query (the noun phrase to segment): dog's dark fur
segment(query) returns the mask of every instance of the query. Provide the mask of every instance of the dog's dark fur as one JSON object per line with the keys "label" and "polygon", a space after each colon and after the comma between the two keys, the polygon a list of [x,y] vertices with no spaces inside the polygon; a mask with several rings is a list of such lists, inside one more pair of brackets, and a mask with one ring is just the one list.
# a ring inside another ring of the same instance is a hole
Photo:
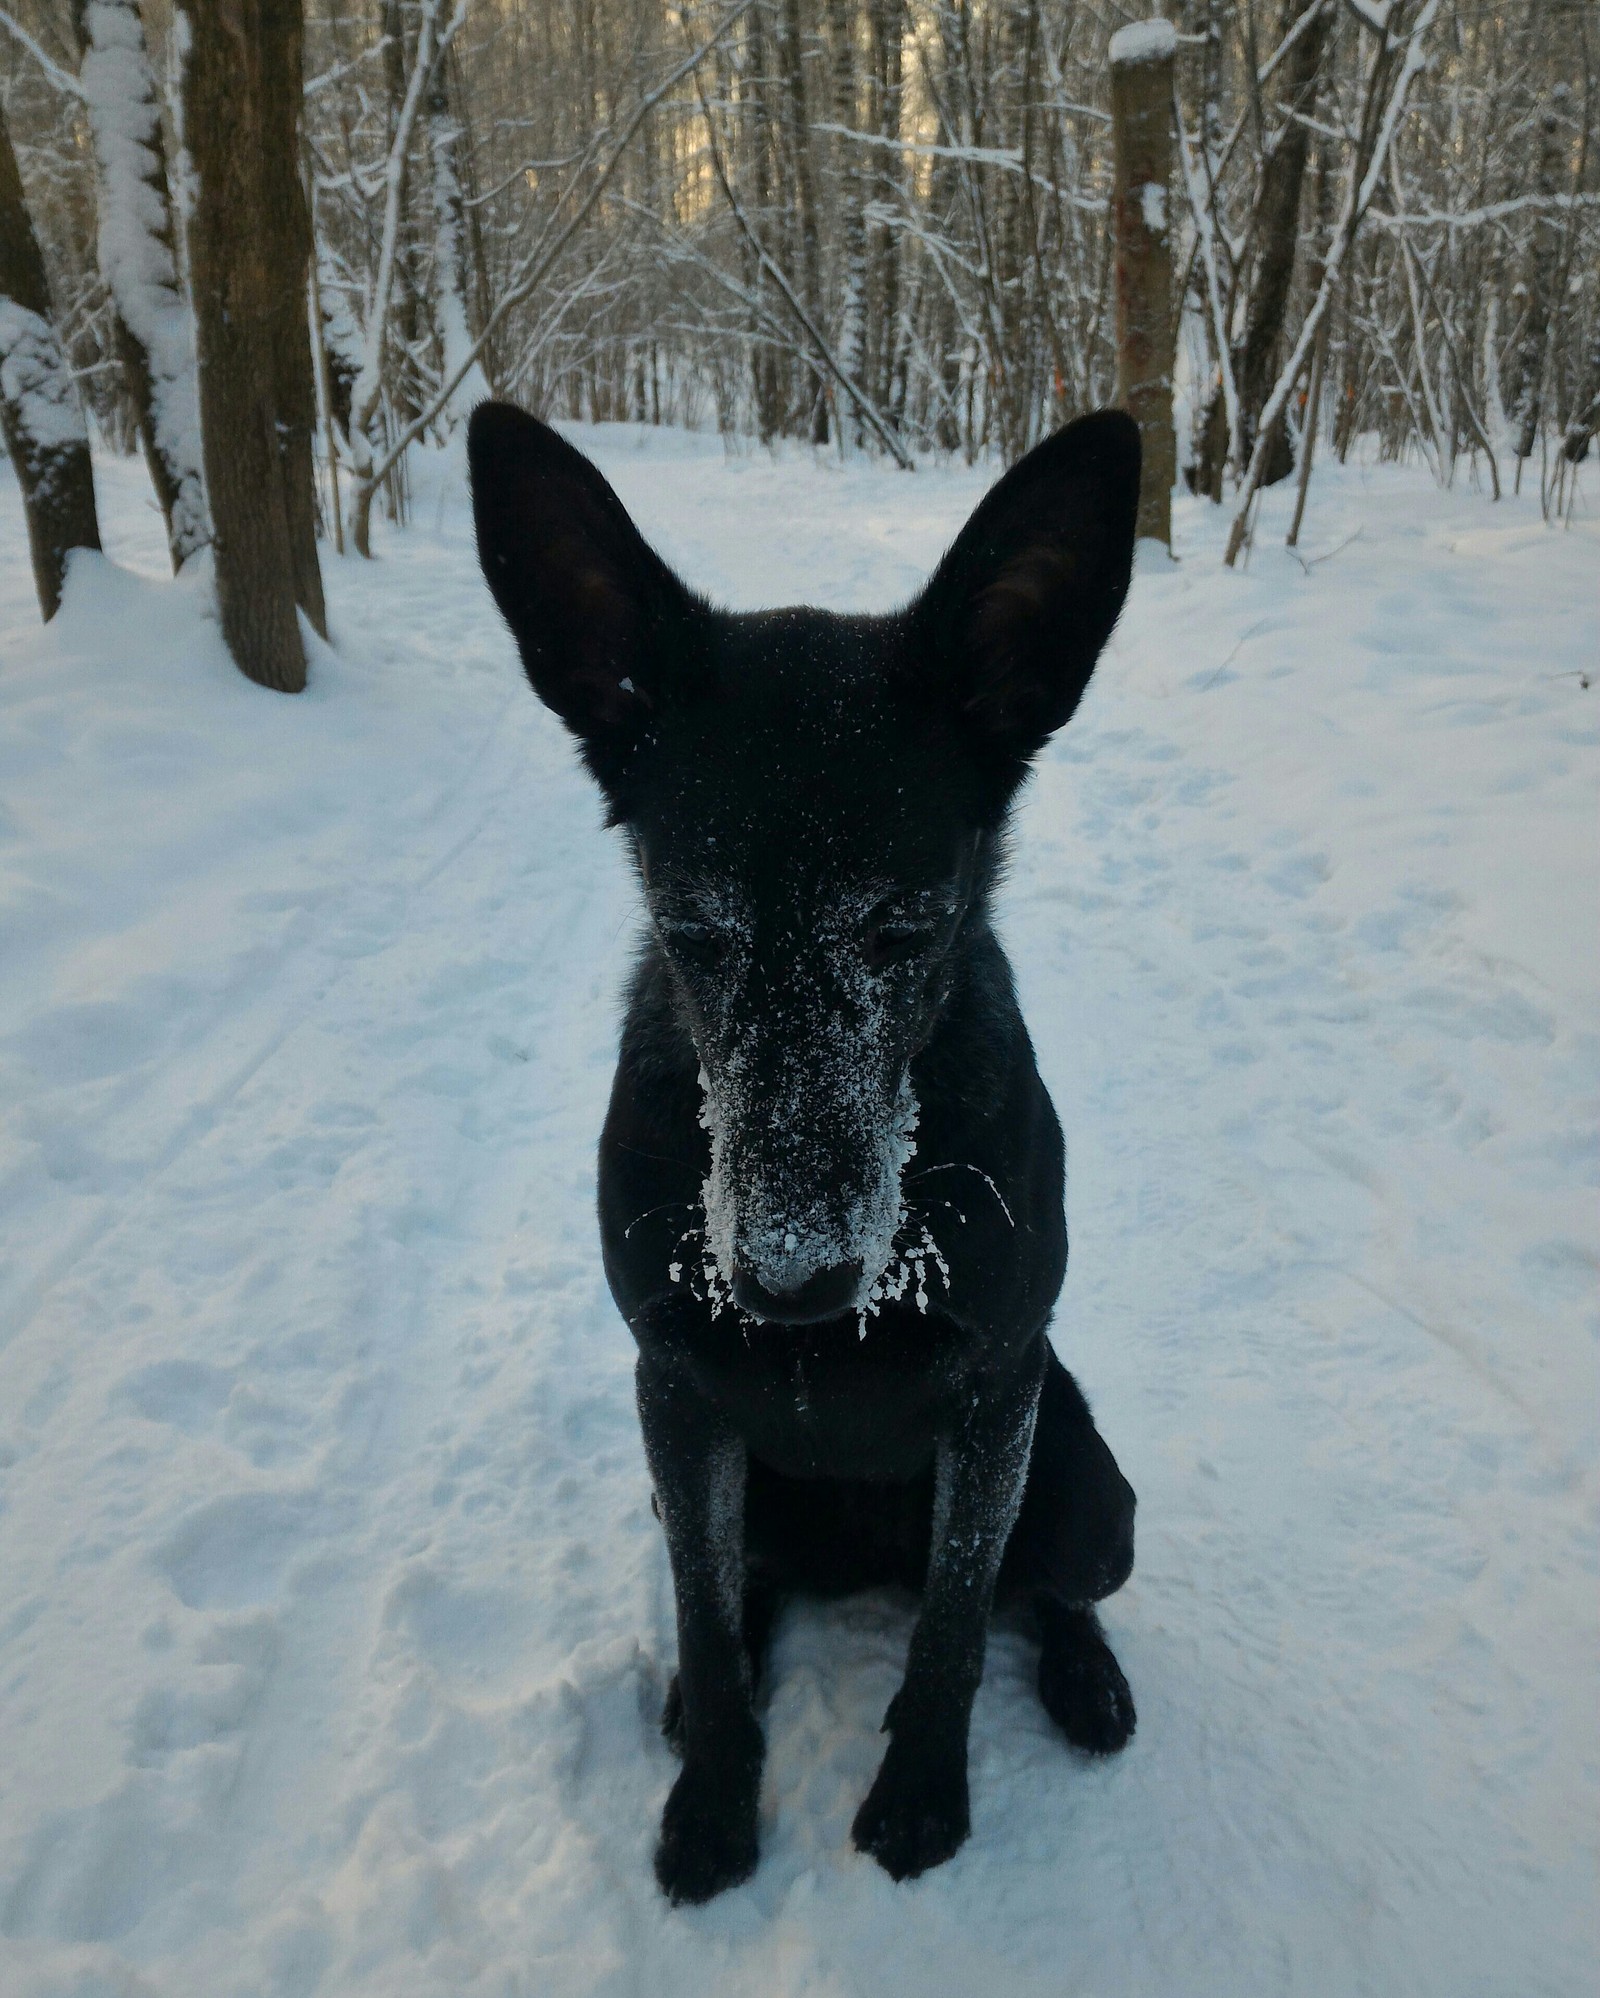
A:
{"label": "dog's dark fur", "polygon": [[649,549],[596,469],[552,431],[509,406],[489,404],[472,418],[470,460],[480,561],[536,690],[573,731],[636,860],[651,924],[630,996],[600,1160],[600,1219],[607,1278],[638,1345],[637,1404],[678,1596],[679,1670],[662,1723],[684,1759],[665,1809],[655,1870],[674,1901],[703,1901],[753,1871],[763,1742],[752,1695],[781,1595],[902,1582],[922,1591],[904,1681],[884,1720],[889,1749],[854,1824],[855,1843],[900,1879],[946,1860],[968,1835],[967,1731],[997,1587],[1032,1606],[1040,1634],[1039,1694],[1071,1742],[1098,1753],[1122,1748],[1134,1729],[1133,1700],[1090,1605],[1119,1588],[1132,1567],[1134,1497],[1045,1335],[1066,1264],[1062,1141],[988,914],[1010,804],[1031,757],[1075,709],[1128,589],[1139,475],[1138,431],[1124,415],[1080,420],[1024,458],[987,496],[917,602],[898,615],[718,614],[692,595]]}

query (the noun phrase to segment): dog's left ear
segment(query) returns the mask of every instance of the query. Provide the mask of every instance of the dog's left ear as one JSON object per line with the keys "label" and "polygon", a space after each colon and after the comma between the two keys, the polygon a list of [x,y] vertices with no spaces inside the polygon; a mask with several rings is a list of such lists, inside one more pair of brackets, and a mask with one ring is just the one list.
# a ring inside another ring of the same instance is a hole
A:
{"label": "dog's left ear", "polygon": [[622,503],[594,465],[548,426],[508,403],[484,403],[474,410],[468,429],[468,462],[479,559],[489,587],[518,644],[527,676],[535,690],[577,736],[592,771],[613,798],[669,689],[665,685],[684,652],[698,603],[637,531]]}
{"label": "dog's left ear", "polygon": [[1124,412],[1104,411],[1078,420],[1025,455],[985,496],[911,611],[911,643],[905,671],[917,694],[932,694],[955,718],[981,759],[1009,791],[1028,760],[1075,710],[1123,605],[1131,576],[1142,453],[1137,425]]}

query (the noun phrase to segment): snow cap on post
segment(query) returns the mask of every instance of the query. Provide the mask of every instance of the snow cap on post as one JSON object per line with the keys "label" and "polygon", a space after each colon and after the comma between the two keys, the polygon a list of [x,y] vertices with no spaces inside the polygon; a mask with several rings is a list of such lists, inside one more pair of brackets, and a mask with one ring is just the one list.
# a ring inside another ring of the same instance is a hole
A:
{"label": "snow cap on post", "polygon": [[1176,50],[1176,28],[1167,18],[1157,17],[1152,19],[1128,24],[1114,34],[1109,45],[1109,61],[1114,66],[1172,59]]}

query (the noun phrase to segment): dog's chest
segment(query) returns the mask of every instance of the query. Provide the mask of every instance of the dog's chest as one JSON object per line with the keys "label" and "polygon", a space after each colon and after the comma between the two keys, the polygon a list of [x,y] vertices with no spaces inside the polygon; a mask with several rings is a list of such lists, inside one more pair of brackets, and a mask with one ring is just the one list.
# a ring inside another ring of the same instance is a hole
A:
{"label": "dog's chest", "polygon": [[825,1326],[795,1329],[748,1323],[741,1332],[698,1341],[691,1360],[702,1390],[728,1414],[753,1454],[790,1477],[904,1480],[924,1468],[960,1394],[960,1340],[955,1328],[934,1314],[886,1313],[870,1321],[863,1339],[853,1318]]}

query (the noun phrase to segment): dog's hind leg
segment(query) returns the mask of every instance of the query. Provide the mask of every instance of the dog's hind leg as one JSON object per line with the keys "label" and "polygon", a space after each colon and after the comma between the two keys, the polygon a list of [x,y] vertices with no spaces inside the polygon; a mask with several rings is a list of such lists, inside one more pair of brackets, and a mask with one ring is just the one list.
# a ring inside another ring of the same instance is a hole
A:
{"label": "dog's hind leg", "polygon": [[1041,1639],[1038,1686],[1042,1704],[1073,1745],[1092,1754],[1112,1754],[1124,1748],[1136,1729],[1136,1710],[1127,1682],[1091,1605],[1066,1603],[1043,1594],[1035,1600]]}
{"label": "dog's hind leg", "polygon": [[1028,1597],[1037,1613],[1041,1643],[1038,1686],[1043,1705],[1073,1744],[1089,1752],[1107,1754],[1122,1748],[1135,1731],[1136,1715],[1131,1692],[1091,1605],[1119,1589],[1132,1569],[1135,1496],[1094,1424],[1080,1389],[1052,1351],[1048,1357],[1024,1498],[1002,1570],[1002,1589]]}

